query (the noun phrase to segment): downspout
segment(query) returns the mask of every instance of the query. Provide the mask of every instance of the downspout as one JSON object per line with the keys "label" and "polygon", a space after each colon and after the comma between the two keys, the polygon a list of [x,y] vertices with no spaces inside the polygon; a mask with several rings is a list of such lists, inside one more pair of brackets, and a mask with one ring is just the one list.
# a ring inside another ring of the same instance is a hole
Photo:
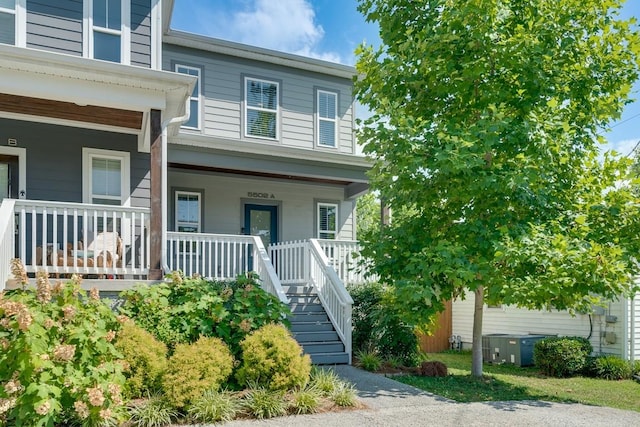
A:
{"label": "downspout", "polygon": [[185,105],[185,114],[162,122],[161,129],[161,167],[162,171],[161,188],[161,204],[162,218],[161,247],[161,267],[164,273],[169,273],[169,269],[167,261],[167,231],[168,223],[167,219],[168,213],[168,202],[167,198],[168,186],[168,163],[167,159],[168,151],[168,126],[176,124],[183,124],[190,118],[190,98],[187,98]]}

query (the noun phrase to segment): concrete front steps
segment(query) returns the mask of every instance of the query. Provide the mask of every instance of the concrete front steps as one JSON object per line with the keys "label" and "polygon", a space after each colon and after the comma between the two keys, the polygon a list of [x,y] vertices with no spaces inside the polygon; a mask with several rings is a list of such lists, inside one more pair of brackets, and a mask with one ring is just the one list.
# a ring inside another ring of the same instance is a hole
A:
{"label": "concrete front steps", "polygon": [[322,306],[315,290],[308,285],[297,285],[283,286],[290,303],[290,307],[292,314],[289,318],[293,335],[303,348],[304,352],[310,355],[313,363],[318,365],[337,364],[349,364],[349,356],[345,351],[344,346]]}

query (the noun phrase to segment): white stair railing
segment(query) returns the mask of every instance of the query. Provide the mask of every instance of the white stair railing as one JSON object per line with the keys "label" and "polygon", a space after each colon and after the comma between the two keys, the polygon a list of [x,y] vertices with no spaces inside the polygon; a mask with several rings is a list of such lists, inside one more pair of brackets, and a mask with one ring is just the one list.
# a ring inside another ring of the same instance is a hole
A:
{"label": "white stair railing", "polygon": [[361,245],[356,241],[343,241],[337,240],[317,239],[319,245],[340,278],[344,283],[350,285],[361,284],[377,280],[374,276],[367,275],[366,265],[363,264],[364,258],[360,255]]}
{"label": "white stair railing", "polygon": [[309,262],[309,280],[316,289],[320,300],[345,347],[345,351],[349,356],[349,363],[351,363],[352,353],[352,309],[353,301],[346,289],[343,282],[334,269],[317,239],[310,239],[308,246]]}
{"label": "white stair railing", "polygon": [[210,234],[204,233],[167,232],[167,266],[170,271],[181,271],[187,276],[199,275],[206,278],[221,280],[234,278],[240,275],[246,275],[252,271],[256,272],[261,280],[261,285],[264,290],[278,297],[281,302],[289,304],[273,265],[269,262],[269,256],[261,239],[257,236]]}
{"label": "white stair railing", "polygon": [[0,205],[0,292],[4,289],[7,282],[12,277],[10,267],[11,258],[15,258],[14,233],[15,224],[14,219],[14,208],[15,200],[11,199],[4,199]]}
{"label": "white stair railing", "polygon": [[282,284],[298,284],[306,282],[308,278],[308,273],[307,268],[308,264],[306,260],[307,257],[308,245],[306,241],[294,241],[290,242],[282,242],[269,245],[269,255]]}

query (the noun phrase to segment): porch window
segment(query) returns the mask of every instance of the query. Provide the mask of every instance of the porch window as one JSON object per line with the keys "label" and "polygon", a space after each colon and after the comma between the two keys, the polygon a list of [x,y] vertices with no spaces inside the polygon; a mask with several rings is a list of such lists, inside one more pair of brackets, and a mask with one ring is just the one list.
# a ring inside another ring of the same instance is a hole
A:
{"label": "porch window", "polygon": [[127,47],[129,40],[130,2],[126,0],[85,0],[85,6],[86,14],[91,22],[90,27],[88,44],[91,49],[87,56],[97,59],[120,63],[129,63],[129,48]]}
{"label": "porch window", "polygon": [[338,205],[331,203],[317,203],[317,236],[321,239],[330,239],[335,240],[337,237],[338,209]]}
{"label": "porch window", "polygon": [[259,80],[251,78],[245,78],[245,134],[248,136],[269,139],[278,139],[279,84],[273,81]]}
{"label": "porch window", "polygon": [[337,94],[332,92],[318,90],[316,95],[317,101],[317,145],[336,148],[337,118]]}
{"label": "porch window", "polygon": [[183,128],[200,129],[200,100],[201,94],[200,90],[201,84],[201,72],[200,68],[193,67],[184,65],[176,64],[175,68],[175,72],[195,76],[197,79],[196,83],[190,98],[190,117],[188,121],[182,125]]}
{"label": "porch window", "polygon": [[118,205],[128,206],[129,202],[130,184],[130,178],[129,174],[130,168],[130,154],[126,152],[85,148],[83,150],[83,198],[85,203],[99,204]]}
{"label": "porch window", "polygon": [[175,193],[175,230],[179,232],[188,232],[199,233],[201,230],[201,194],[197,192],[177,191]]}

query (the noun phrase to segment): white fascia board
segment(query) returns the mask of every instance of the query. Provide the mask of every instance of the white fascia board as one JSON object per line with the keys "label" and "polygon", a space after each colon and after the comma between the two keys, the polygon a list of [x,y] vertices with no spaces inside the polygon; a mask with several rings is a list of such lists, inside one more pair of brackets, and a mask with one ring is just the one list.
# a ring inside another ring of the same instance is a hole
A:
{"label": "white fascia board", "polygon": [[354,67],[277,51],[199,35],[170,29],[163,37],[163,42],[174,45],[190,48],[258,61],[276,64],[281,66],[304,70],[349,79],[356,75],[356,71]]}
{"label": "white fascia board", "polygon": [[[26,48],[20,48],[0,44],[0,90],[7,93],[94,105],[133,110],[153,108],[182,111],[183,105],[168,106],[168,98],[182,100],[178,103],[183,104],[191,93],[196,81],[194,77],[175,73],[84,58]],[[162,97],[166,98],[163,103],[157,100]],[[116,98],[126,95],[126,100]],[[55,88],[58,84],[64,87]],[[83,93],[88,90],[92,92]]]}
{"label": "white fascia board", "polygon": [[193,134],[181,133],[179,135],[170,139],[168,143],[179,145],[183,145],[208,148],[221,151],[236,152],[262,156],[280,157],[290,159],[294,159],[341,165],[347,165],[352,166],[357,169],[368,169],[372,166],[370,161],[365,156],[296,148],[278,145],[261,143],[240,141]]}

